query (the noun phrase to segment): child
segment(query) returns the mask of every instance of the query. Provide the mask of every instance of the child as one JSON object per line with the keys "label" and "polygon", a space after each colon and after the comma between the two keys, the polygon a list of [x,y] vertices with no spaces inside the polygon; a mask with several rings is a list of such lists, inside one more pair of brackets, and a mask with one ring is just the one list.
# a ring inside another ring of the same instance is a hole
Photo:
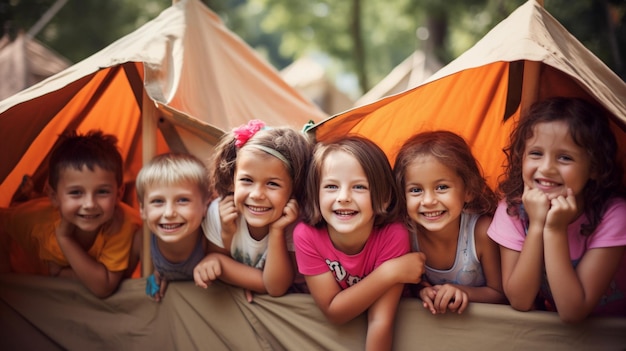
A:
{"label": "child", "polygon": [[505,150],[507,161],[505,177],[498,187],[505,197],[498,207],[488,233],[501,247],[502,268],[504,292],[514,308],[523,311],[534,309],[556,310],[564,322],[578,322],[593,314],[626,316],[626,262],[624,253],[626,245],[626,201],[622,196],[622,175],[617,158],[616,140],[609,127],[608,120],[598,108],[581,98],[550,98],[534,104],[527,115],[523,117],[511,135],[510,143]]}
{"label": "child", "polygon": [[426,278],[419,293],[425,307],[435,314],[448,311],[462,313],[470,302],[501,303],[505,300],[502,291],[499,251],[498,245],[486,235],[497,201],[496,196],[486,183],[468,145],[460,136],[448,131],[422,132],[407,140],[401,148],[396,159],[394,171],[401,203],[406,205],[405,220],[412,233],[412,249],[426,254]]}
{"label": "child", "polygon": [[373,142],[359,136],[349,136],[337,141],[316,146],[308,176],[307,189],[308,202],[303,205],[303,223],[298,223],[294,231],[294,241],[298,266],[318,307],[333,324],[344,324],[367,310],[368,315],[367,350],[391,350],[395,314],[405,283],[418,283],[424,271],[424,256],[420,253],[407,254],[410,250],[408,231],[402,224],[394,221],[397,217],[397,193],[391,168],[383,151]]}
{"label": "child", "polygon": [[136,180],[136,187],[142,219],[151,232],[150,249],[155,272],[148,279],[147,293],[158,302],[163,298],[169,281],[184,280],[193,280],[193,269],[205,256],[208,244],[202,232],[201,225],[206,213],[210,199],[209,177],[205,165],[193,155],[171,153],[157,156],[140,170]]}
{"label": "child", "polygon": [[225,135],[216,147],[214,162],[213,183],[216,192],[219,197],[210,204],[206,220],[202,224],[205,234],[209,240],[209,254],[194,269],[194,278],[197,285],[204,288],[214,280],[219,280],[245,289],[250,302],[251,298],[250,292],[267,293],[272,296],[282,296],[293,282],[295,261],[288,251],[288,241],[286,237],[285,228],[297,219],[299,206],[302,200],[305,174],[311,154],[311,145],[303,134],[288,127],[266,128],[261,120],[252,120],[248,124],[235,129],[232,133]]}
{"label": "child", "polygon": [[9,216],[6,220],[4,232],[9,234],[11,242],[11,271],[18,273],[41,274],[76,279],[97,297],[104,298],[112,294],[118,287],[129,261],[129,254],[133,235],[142,224],[134,210],[119,201],[123,193],[123,160],[116,146],[117,140],[114,135],[106,135],[99,131],[91,131],[83,135],[72,132],[61,136],[49,159],[48,198],[40,198],[29,201],[10,209]]}

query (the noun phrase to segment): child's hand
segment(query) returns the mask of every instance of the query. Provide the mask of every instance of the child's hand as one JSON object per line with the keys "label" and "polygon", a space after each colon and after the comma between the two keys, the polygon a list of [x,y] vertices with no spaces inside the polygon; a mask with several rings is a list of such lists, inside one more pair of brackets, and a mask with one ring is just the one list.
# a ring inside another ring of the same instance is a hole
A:
{"label": "child's hand", "polygon": [[426,257],[424,253],[420,252],[410,252],[406,254],[386,261],[382,265],[389,267],[390,271],[395,275],[397,283],[412,283],[416,284],[421,282],[421,278],[425,271],[425,265]]}
{"label": "child's hand", "polygon": [[253,291],[252,291],[248,289],[244,289],[244,292],[247,302],[252,304],[254,295]]}
{"label": "child's hand", "polygon": [[168,281],[160,276],[159,272],[155,270],[152,276],[153,278],[149,277],[147,282],[147,286],[146,290],[147,294],[155,300],[155,302],[160,302],[163,298],[165,294],[168,285]]}
{"label": "child's hand", "polygon": [[219,212],[222,230],[222,234],[227,236],[232,237],[236,231],[237,227],[238,212],[235,204],[233,195],[226,195],[219,203]]}
{"label": "child's hand", "polygon": [[432,314],[436,314],[438,312],[437,311],[434,307],[434,300],[436,295],[436,291],[434,287],[428,286],[422,288],[419,292],[419,296],[423,303],[423,307],[429,310]]}
{"label": "child's hand", "polygon": [[282,231],[286,227],[297,219],[299,211],[298,202],[294,199],[290,199],[283,209],[283,215],[278,219],[270,225],[272,229],[277,229]]}
{"label": "child's hand", "polygon": [[216,280],[221,276],[222,272],[221,263],[220,259],[221,255],[216,253],[211,253],[205,257],[202,261],[198,263],[194,269],[193,273],[195,282],[197,286],[201,287],[206,289],[212,282]]}
{"label": "child's hand", "polygon": [[550,208],[550,200],[544,192],[536,188],[531,189],[526,183],[522,197],[522,201],[530,223],[544,226],[548,212]]}
{"label": "child's hand", "polygon": [[435,285],[431,287],[424,287],[420,292],[420,297],[424,304],[424,308],[428,308],[433,315],[438,313],[443,314],[450,310],[450,312],[454,312],[460,314],[466,309],[469,303],[469,298],[466,292],[451,284],[446,284],[442,285]]}
{"label": "child's hand", "polygon": [[444,314],[448,309],[452,312],[461,314],[467,307],[469,303],[469,299],[467,293],[452,284],[445,284],[443,285],[437,285],[433,286],[435,293],[435,297],[432,306],[436,311],[436,313]]}
{"label": "child's hand", "polygon": [[65,217],[61,216],[61,219],[59,224],[55,229],[55,234],[57,238],[57,239],[62,238],[71,238],[73,234],[75,227],[75,225],[66,220]]}
{"label": "child's hand", "polygon": [[551,206],[548,212],[545,225],[546,229],[566,231],[567,226],[572,222],[578,213],[576,199],[571,188],[568,188],[565,196],[561,195],[552,198],[550,202]]}

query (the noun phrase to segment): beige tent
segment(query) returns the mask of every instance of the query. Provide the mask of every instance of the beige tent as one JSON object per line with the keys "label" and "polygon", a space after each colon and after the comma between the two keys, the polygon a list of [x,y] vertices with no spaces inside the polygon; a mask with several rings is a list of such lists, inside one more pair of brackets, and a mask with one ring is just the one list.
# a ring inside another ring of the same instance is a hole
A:
{"label": "beige tent", "polygon": [[0,84],[0,101],[16,93],[57,73],[71,65],[70,61],[45,46],[35,39],[29,37],[23,33],[19,33],[14,40],[11,40],[7,34],[0,39],[0,78],[3,84]]}
{"label": "beige tent", "polygon": [[[54,278],[2,275],[0,281],[0,350],[30,349],[37,350],[153,350],[364,350],[367,319],[365,314],[342,326],[335,326],[328,323],[308,294],[291,294],[278,298],[256,296],[253,303],[247,303],[241,289],[217,283],[203,291],[191,282],[173,282],[161,304],[153,303],[144,293],[145,279],[126,280],[117,293],[104,300],[95,298],[80,284]],[[509,65],[519,68],[529,61],[539,64],[539,73],[551,82],[556,78],[571,77],[564,81],[567,87],[577,86],[574,92],[590,94],[616,115],[614,121],[621,129],[624,125],[626,91],[622,82],[587,51],[541,8],[531,1],[510,16],[465,55],[467,61],[455,61],[434,78],[414,89],[347,112],[316,127],[313,131],[319,139],[334,133],[345,133],[372,114],[383,113],[398,100],[405,104],[392,113],[408,110],[412,117],[404,118],[408,124],[427,97],[441,107],[446,101],[432,94],[455,94],[460,89],[476,89],[476,95],[470,94],[454,103],[465,104],[492,96],[493,107],[478,111],[466,110],[469,117],[481,113],[498,118],[472,119],[467,129],[480,132],[482,122],[497,142],[508,130],[502,122],[507,87],[518,82],[509,80]],[[419,348],[430,350],[505,350],[520,349],[543,350],[622,350],[626,344],[626,318],[591,318],[578,325],[563,324],[556,314],[548,312],[516,312],[510,306],[474,303],[461,315],[432,315],[423,309],[419,300],[406,298],[400,302],[394,337],[394,350],[412,350]],[[378,120],[380,133],[389,135],[389,144],[394,144],[398,131]],[[408,125],[408,133],[419,127]],[[0,124],[6,118],[0,111]]]}
{"label": "beige tent", "polygon": [[281,77],[290,85],[318,106],[329,115],[332,115],[346,110],[352,107],[353,101],[348,95],[340,90],[329,78],[323,66],[310,57],[306,56],[298,59],[280,71]]}
{"label": "beige tent", "polygon": [[127,180],[132,181],[142,164],[142,153],[149,158],[155,153],[171,150],[191,152],[203,158],[208,157],[215,142],[223,132],[255,118],[262,119],[269,125],[289,125],[299,129],[310,120],[319,121],[327,115],[283,81],[276,70],[264,61],[246,44],[226,28],[218,17],[198,0],[179,2],[145,25],[95,54],[36,85],[0,102],[0,150],[4,150],[3,161],[0,165],[0,206],[7,206],[23,175],[33,175],[36,185],[41,188],[45,177],[45,158],[61,132],[74,129],[84,131],[95,128],[117,135],[128,173]]}
{"label": "beige tent", "polygon": [[426,80],[437,71],[444,66],[433,54],[420,50],[416,50],[408,57],[398,65],[386,76],[377,84],[355,101],[354,107],[365,105],[376,101],[384,97],[392,95],[414,88]]}

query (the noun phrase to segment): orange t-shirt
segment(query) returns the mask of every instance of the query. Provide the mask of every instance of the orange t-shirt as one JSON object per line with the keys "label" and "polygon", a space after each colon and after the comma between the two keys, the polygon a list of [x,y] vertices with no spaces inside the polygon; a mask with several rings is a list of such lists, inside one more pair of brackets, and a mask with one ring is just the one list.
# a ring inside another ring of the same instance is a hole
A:
{"label": "orange t-shirt", "polygon": [[[55,229],[60,221],[58,209],[54,208],[48,198],[38,198],[19,205],[10,209],[4,222],[4,232],[8,234],[12,241],[10,256],[12,271],[18,273],[47,274],[47,268],[46,261],[51,261],[63,267],[68,267],[69,263],[62,252],[55,235]],[[119,229],[114,232],[106,232],[101,229],[87,253],[97,261],[101,263],[111,272],[122,271],[127,268],[134,233],[138,230],[142,224],[136,210],[121,202],[117,206],[115,216],[121,216]]]}

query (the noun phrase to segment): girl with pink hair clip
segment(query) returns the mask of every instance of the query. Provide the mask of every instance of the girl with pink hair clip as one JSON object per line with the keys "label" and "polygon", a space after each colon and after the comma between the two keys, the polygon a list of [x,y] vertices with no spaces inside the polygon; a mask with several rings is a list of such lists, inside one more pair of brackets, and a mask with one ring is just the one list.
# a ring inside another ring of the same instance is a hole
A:
{"label": "girl with pink hair clip", "polygon": [[213,189],[218,198],[212,201],[202,226],[205,234],[209,240],[209,254],[194,268],[194,280],[198,286],[205,288],[216,280],[244,288],[251,302],[251,292],[282,296],[294,282],[295,260],[289,252],[291,241],[287,227],[298,219],[303,194],[305,171],[308,167],[311,151],[311,144],[303,134],[289,127],[269,128],[260,120],[252,120],[248,124],[235,129],[223,137],[217,146],[213,160],[212,181]]}

